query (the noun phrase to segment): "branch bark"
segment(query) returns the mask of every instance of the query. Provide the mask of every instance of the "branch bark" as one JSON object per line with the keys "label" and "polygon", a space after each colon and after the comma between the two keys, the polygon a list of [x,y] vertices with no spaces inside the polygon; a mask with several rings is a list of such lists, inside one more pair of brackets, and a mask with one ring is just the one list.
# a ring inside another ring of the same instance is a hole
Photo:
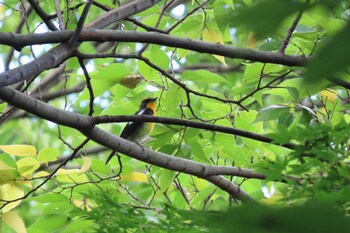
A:
{"label": "branch bark", "polygon": [[[236,58],[268,63],[273,63],[291,66],[304,66],[308,58],[301,56],[294,56],[245,48],[241,48],[196,40],[169,35],[156,32],[141,32],[114,30],[83,30],[79,38],[79,42],[88,41],[95,41],[104,42],[108,41],[121,42],[134,42],[155,44],[178,48],[186,49],[198,52],[219,55],[231,58]],[[20,34],[0,33],[0,44],[3,44],[15,47],[17,49],[30,45],[52,43],[66,42],[70,38],[74,31],[61,31],[59,32],[54,32],[24,35]]]}
{"label": "branch bark", "polygon": [[[6,86],[38,76],[42,71],[50,69],[56,67],[71,56],[78,45],[71,46],[64,43],[52,49],[40,57],[24,65],[8,71],[0,73],[0,87]],[[93,28],[100,29],[107,26],[112,23],[130,16],[134,14],[138,13],[156,4],[160,0],[142,0],[138,1],[135,1],[113,10],[106,13],[92,22],[87,25],[86,28]],[[10,36],[6,38],[12,40],[17,39],[13,36],[9,35]],[[15,49],[19,50],[22,48],[16,45]],[[105,16],[107,13],[108,17]]]}
{"label": "branch bark", "polygon": [[[134,115],[130,116],[100,116],[94,117],[94,121],[96,124],[116,122],[153,122],[178,125],[202,129],[219,132],[231,134],[267,143],[273,143],[273,139],[262,135],[251,132],[238,129],[233,127],[229,127],[212,124],[181,119],[173,118],[161,117],[157,116],[157,117],[145,115]],[[293,149],[297,146],[292,143],[288,143],[281,145],[286,148]]]}
{"label": "branch bark", "polygon": [[161,167],[172,170],[181,172],[208,180],[229,193],[234,197],[244,202],[254,201],[250,196],[243,191],[236,185],[217,175],[240,175],[244,177],[248,176],[251,178],[265,179],[266,175],[254,172],[250,170],[227,166],[215,166],[207,165],[194,161],[176,157],[144,148],[137,144],[133,143],[102,130],[95,126],[93,119],[94,118],[58,109],[24,94],[10,87],[2,87],[0,90],[0,99],[1,99],[16,107],[24,110],[37,116],[55,123],[73,128],[79,131],[87,137],[101,145],[120,152],[138,160]]}

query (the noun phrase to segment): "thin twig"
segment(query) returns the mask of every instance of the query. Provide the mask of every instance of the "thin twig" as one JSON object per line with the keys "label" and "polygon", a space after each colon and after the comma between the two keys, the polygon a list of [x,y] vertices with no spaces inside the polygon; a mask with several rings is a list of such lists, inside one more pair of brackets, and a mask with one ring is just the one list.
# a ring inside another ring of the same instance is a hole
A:
{"label": "thin twig", "polygon": [[297,26],[297,25],[301,18],[304,11],[299,11],[291,26],[288,30],[287,34],[284,40],[283,41],[281,46],[278,52],[283,54],[288,45],[291,38],[292,34]]}

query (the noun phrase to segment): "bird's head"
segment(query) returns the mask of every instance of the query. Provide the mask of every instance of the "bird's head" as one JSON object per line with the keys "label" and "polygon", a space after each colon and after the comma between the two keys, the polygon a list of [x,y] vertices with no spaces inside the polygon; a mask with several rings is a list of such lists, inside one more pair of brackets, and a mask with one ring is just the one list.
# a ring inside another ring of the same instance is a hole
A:
{"label": "bird's head", "polygon": [[153,110],[154,112],[156,108],[156,103],[157,97],[153,98],[146,98],[141,102],[140,109],[145,108],[149,108]]}

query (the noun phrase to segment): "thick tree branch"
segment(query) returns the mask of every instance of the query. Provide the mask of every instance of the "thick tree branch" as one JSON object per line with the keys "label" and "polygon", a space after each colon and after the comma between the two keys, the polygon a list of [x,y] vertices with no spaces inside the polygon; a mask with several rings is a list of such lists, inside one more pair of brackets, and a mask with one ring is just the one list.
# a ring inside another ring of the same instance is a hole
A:
{"label": "thick tree branch", "polygon": [[[52,68],[57,66],[65,60],[69,58],[78,45],[70,46],[66,44],[61,44],[56,47],[52,49],[40,57],[24,65],[0,74],[0,87],[10,85],[22,81],[27,80],[38,75],[45,70]],[[87,28],[95,28],[100,29],[104,27],[110,25],[107,23],[111,23],[123,19],[146,9],[156,4],[160,0],[144,0],[140,1],[135,1],[133,2],[106,13],[107,16],[103,15],[93,21],[93,23],[88,24]],[[18,51],[22,47],[14,46]],[[7,37],[14,40],[14,36]],[[72,35],[68,36],[71,37]]]}
{"label": "thick tree branch", "polygon": [[223,190],[227,191],[235,199],[241,200],[242,202],[251,203],[256,201],[253,199],[236,185],[232,185],[232,182],[225,178],[226,177],[218,176],[210,176],[212,177],[208,177],[207,180]]}
{"label": "thick tree branch", "polygon": [[52,49],[40,57],[26,64],[7,71],[0,74],[0,87],[9,85],[26,80],[30,79],[30,78],[38,76],[41,72],[58,66],[67,59],[73,54],[73,48],[72,48],[66,44],[61,44],[56,47]]}
{"label": "thick tree branch", "polygon": [[135,1],[107,12],[86,25],[85,29],[93,29],[91,28],[98,29],[105,28],[113,23],[114,23],[122,19],[124,19],[139,12],[141,12],[151,7],[161,1],[159,0],[135,0]]}
{"label": "thick tree branch", "polygon": [[[89,130],[85,130],[81,131],[83,134],[92,140],[113,150],[119,151],[131,157],[147,163],[168,169],[181,172],[187,174],[194,175],[200,178],[206,179],[229,193],[235,198],[245,202],[253,201],[253,199],[236,185],[220,176],[215,175],[216,172],[220,173],[226,168],[222,166],[215,166],[205,165],[194,161],[172,156],[162,153],[153,151],[147,148],[144,148],[138,145],[117,137],[98,128],[96,127]],[[235,167],[225,167],[230,169]]]}
{"label": "thick tree branch", "polygon": [[332,82],[340,86],[345,88],[346,89],[350,90],[350,82],[348,82],[339,78],[335,77],[332,77],[327,80],[331,82]]}
{"label": "thick tree branch", "polygon": [[57,124],[66,126],[77,129],[84,128],[84,129],[93,127],[93,122],[88,118],[86,116],[71,112],[58,109],[51,106],[31,97],[24,94],[12,88],[6,87],[0,89],[0,98],[8,103],[29,113],[31,113],[49,121],[53,122]]}
{"label": "thick tree branch", "polygon": [[[135,32],[115,30],[83,30],[79,38],[80,42],[85,41],[95,41],[104,42],[108,41],[121,42],[134,42],[155,44],[178,48],[181,48],[202,53],[206,53],[224,56],[231,58],[236,58],[268,63],[273,63],[291,66],[303,66],[308,59],[302,56],[294,56],[251,49],[241,48],[196,40],[158,33],[156,32]],[[73,32],[71,31],[63,31],[59,32],[55,32],[36,34],[24,35],[20,34],[0,33],[0,44],[12,46],[18,49],[28,45],[65,42],[69,39]]]}
{"label": "thick tree branch", "polygon": [[266,177],[265,175],[242,169],[236,167],[218,166],[212,166],[189,160],[172,156],[145,148],[121,138],[115,136],[100,129],[93,124],[93,118],[86,116],[62,110],[57,109],[49,105],[35,99],[9,87],[0,88],[0,98],[12,105],[42,118],[58,124],[67,126],[78,130],[90,139],[106,147],[123,153],[138,160],[168,169],[181,172],[199,177],[208,180],[224,190],[227,191],[236,198],[244,201],[253,200],[234,184],[226,182],[223,178],[212,178],[218,174],[225,173],[229,171],[230,175],[237,175],[244,171],[246,175],[250,174],[251,178],[262,178]]}

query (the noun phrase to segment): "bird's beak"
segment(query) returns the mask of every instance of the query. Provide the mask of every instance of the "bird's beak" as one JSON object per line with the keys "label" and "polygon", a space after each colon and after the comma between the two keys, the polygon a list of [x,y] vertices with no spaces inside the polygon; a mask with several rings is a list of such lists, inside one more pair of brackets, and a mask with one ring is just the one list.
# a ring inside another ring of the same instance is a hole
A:
{"label": "bird's beak", "polygon": [[158,97],[156,97],[151,100],[154,102],[156,101]]}

